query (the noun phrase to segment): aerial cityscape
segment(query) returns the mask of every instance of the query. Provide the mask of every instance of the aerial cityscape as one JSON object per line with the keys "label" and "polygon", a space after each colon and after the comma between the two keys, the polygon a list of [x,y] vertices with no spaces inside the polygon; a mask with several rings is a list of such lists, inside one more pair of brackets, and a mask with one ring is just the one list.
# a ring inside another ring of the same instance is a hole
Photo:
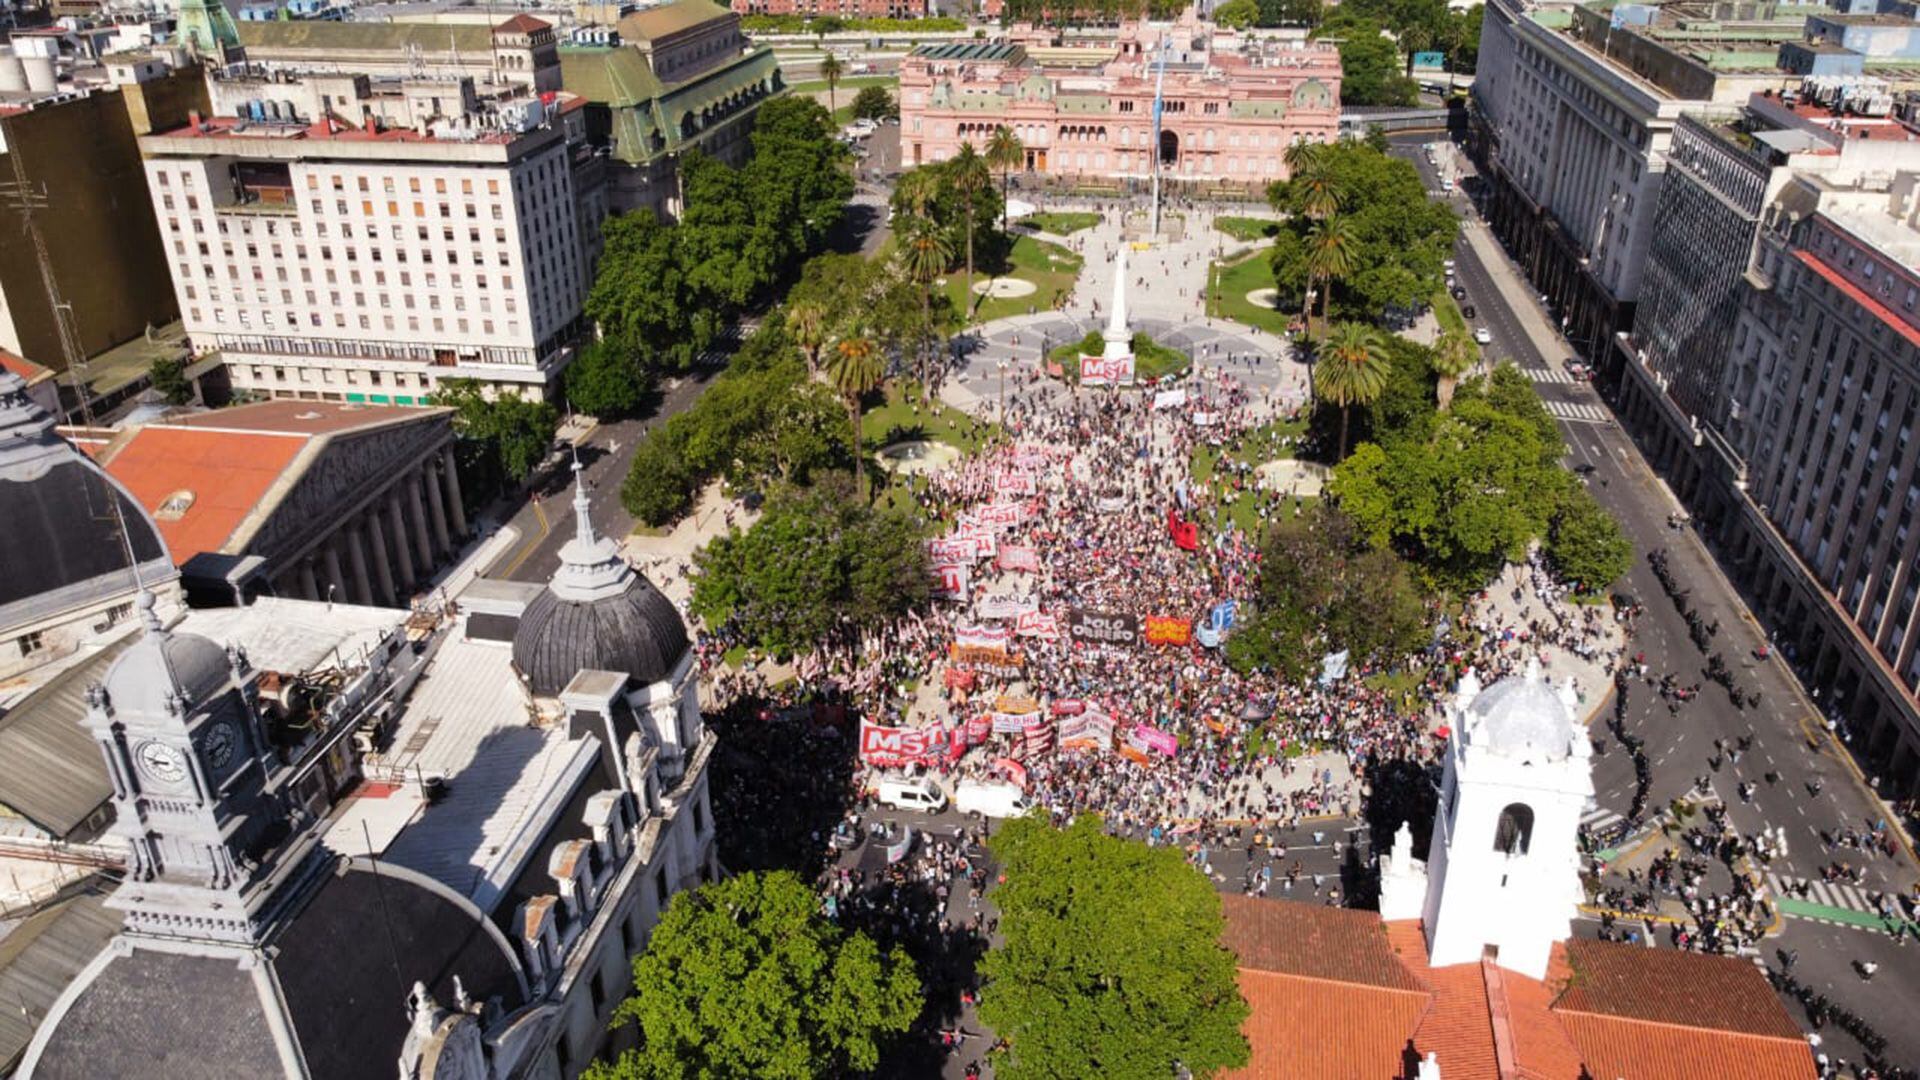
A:
{"label": "aerial cityscape", "polygon": [[1920,303],[1920,8],[1911,0],[498,0],[0,0],[0,1077],[24,1080],[1920,1080]]}

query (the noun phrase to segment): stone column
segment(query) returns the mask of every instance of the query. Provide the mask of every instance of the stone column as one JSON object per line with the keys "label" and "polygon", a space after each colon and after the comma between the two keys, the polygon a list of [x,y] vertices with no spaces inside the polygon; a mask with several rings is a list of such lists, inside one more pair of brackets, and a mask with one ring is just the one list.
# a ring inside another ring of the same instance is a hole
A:
{"label": "stone column", "polygon": [[[387,525],[398,572],[397,582],[402,584],[406,594],[410,594],[417,581],[412,557],[408,549],[407,525],[401,510],[398,494],[390,489],[386,496]],[[404,601],[407,595],[403,595],[399,598]]]}
{"label": "stone column", "polygon": [[329,585],[332,591],[329,598],[348,603],[354,602],[348,588],[338,550],[340,540],[337,534],[327,542],[322,553],[322,562]]}
{"label": "stone column", "polygon": [[442,484],[452,531],[458,536],[464,537],[467,531],[467,526],[462,503],[453,448],[449,445],[440,456],[440,479]]}
{"label": "stone column", "polygon": [[409,511],[416,546],[416,557],[422,582],[430,577],[435,563],[435,548],[431,539],[419,487],[421,478],[417,470],[412,474],[401,479],[400,483],[404,487],[403,508]]}
{"label": "stone column", "polygon": [[443,499],[443,488],[434,474],[436,464],[431,461],[423,465],[415,480],[425,492],[425,500],[438,550],[445,553],[450,559],[456,552],[456,547],[449,535]]}
{"label": "stone column", "polygon": [[352,571],[353,593],[356,602],[371,606],[383,603],[384,598],[375,594],[369,575],[365,549],[364,528],[358,523],[350,525],[346,534],[349,563]]}
{"label": "stone column", "polygon": [[309,559],[301,562],[297,572],[298,587],[303,599],[316,600],[321,598],[319,587],[315,577],[313,561]]}
{"label": "stone column", "polygon": [[390,562],[390,555],[384,527],[377,509],[369,507],[365,520],[374,564],[375,578],[382,603],[397,605],[401,598],[393,577]]}

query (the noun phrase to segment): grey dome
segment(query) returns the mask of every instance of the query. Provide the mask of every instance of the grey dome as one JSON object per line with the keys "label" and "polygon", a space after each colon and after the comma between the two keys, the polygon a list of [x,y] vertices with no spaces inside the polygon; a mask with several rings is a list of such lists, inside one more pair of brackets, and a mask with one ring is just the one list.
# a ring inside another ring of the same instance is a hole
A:
{"label": "grey dome", "polygon": [[231,666],[225,650],[208,639],[199,635],[149,631],[133,644],[113,664],[101,682],[115,711],[157,716],[166,712],[169,695],[177,690],[189,706],[205,704],[225,686],[231,675]]}
{"label": "grey dome", "polygon": [[[127,556],[129,547],[149,585],[177,576],[160,535],[145,510],[89,458],[54,433],[54,419],[28,398],[23,380],[0,369],[0,522],[5,522],[5,542],[0,544],[0,629],[32,621],[52,610],[69,610],[129,592],[134,587]],[[113,510],[116,506],[129,534],[123,544]]]}
{"label": "grey dome", "polygon": [[1560,760],[1570,756],[1573,722],[1569,709],[1558,693],[1533,670],[1526,674],[1503,679],[1476,696],[1467,708],[1475,730],[1473,741],[1504,753],[1543,755],[1545,760]]}
{"label": "grey dome", "polygon": [[525,608],[513,638],[513,660],[536,696],[555,697],[579,671],[589,669],[620,672],[645,685],[667,679],[689,646],[686,627],[674,605],[653,584],[624,561],[614,540],[595,536],[585,485],[578,476],[581,466],[575,461],[575,494],[576,534],[560,551],[560,565],[546,589]]}
{"label": "grey dome", "polygon": [[622,592],[592,600],[567,600],[548,587],[530,603],[521,618],[513,640],[513,660],[538,696],[556,696],[581,669],[593,669],[622,672],[644,685],[668,678],[689,644],[686,627],[674,605],[645,577],[633,573]]}

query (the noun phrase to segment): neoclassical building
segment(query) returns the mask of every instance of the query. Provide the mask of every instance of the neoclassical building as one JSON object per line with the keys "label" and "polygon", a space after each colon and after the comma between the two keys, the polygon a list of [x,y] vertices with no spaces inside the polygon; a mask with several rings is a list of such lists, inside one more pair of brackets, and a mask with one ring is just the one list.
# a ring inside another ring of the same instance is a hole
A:
{"label": "neoclassical building", "polygon": [[[1157,155],[1164,180],[1256,186],[1286,177],[1283,150],[1295,141],[1332,141],[1338,136],[1341,66],[1337,48],[1331,44],[1240,35],[1200,21],[1190,12],[1174,23],[1124,23],[1109,42],[1060,44],[1045,30],[1017,27],[1004,41],[943,43],[918,47],[901,64],[902,159],[909,165],[946,160],[966,141],[983,151],[996,126],[1007,125],[1025,146],[1027,172],[1095,180],[1139,181],[1151,176]],[[1154,99],[1164,59],[1163,108],[1157,145],[1153,135]]]}

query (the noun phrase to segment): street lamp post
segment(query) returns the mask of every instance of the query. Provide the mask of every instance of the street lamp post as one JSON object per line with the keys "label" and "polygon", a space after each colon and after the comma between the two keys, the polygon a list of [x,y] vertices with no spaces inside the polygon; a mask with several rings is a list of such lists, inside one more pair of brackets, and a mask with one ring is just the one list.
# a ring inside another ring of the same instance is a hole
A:
{"label": "street lamp post", "polygon": [[998,422],[1004,427],[1005,377],[1008,366],[1007,360],[1002,359],[995,361],[998,374],[998,404],[997,408]]}

